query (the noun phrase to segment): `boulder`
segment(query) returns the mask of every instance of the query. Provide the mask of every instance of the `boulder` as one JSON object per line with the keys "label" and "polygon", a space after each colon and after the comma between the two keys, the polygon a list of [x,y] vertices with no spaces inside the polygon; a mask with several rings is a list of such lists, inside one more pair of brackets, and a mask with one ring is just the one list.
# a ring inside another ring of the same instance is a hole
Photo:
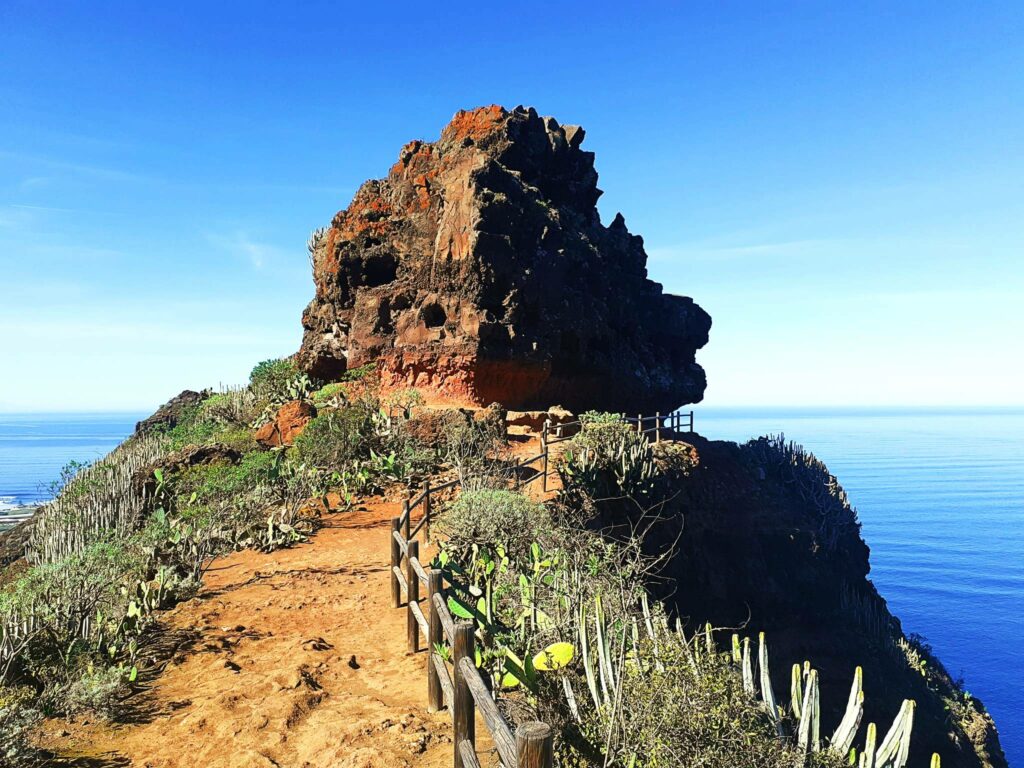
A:
{"label": "boulder", "polygon": [[303,315],[304,339],[296,361],[311,376],[332,380],[348,369],[378,362],[383,390],[417,386],[430,402],[477,407],[494,402],[519,410],[545,409],[556,401],[577,412],[589,409],[667,412],[702,398],[707,380],[694,355],[707,342],[711,317],[689,298],[665,294],[661,285],[648,279],[642,238],[629,232],[620,213],[609,226],[602,225],[596,205],[599,195],[593,153],[580,149],[585,131],[538,115],[534,109],[492,106],[457,113],[436,142],[413,141],[405,146],[386,178],[363,183],[349,206],[309,240],[316,293]]}
{"label": "boulder", "polygon": [[547,410],[539,411],[507,411],[507,423],[509,427],[517,427],[524,428],[532,432],[540,432],[546,420],[553,426],[567,423],[575,420],[575,415],[569,411],[559,406],[555,406]]}
{"label": "boulder", "polygon": [[481,425],[491,434],[501,438],[506,436],[505,410],[497,404],[493,404],[487,408],[481,409],[436,406],[418,407],[402,427],[405,433],[418,442],[435,446],[442,445],[459,433],[459,429],[474,422]]}
{"label": "boulder", "polygon": [[188,390],[184,390],[159,408],[149,417],[137,423],[135,429],[135,434],[144,434],[157,429],[170,429],[177,425],[186,413],[196,407],[211,395],[210,389],[199,392]]}
{"label": "boulder", "polygon": [[256,441],[265,447],[291,446],[317,412],[315,407],[307,401],[301,400],[296,400],[284,404],[277,412],[274,418],[256,431],[254,437]]}
{"label": "boulder", "polygon": [[134,491],[145,498],[151,498],[157,484],[154,472],[159,469],[167,478],[176,473],[194,466],[217,464],[236,464],[242,459],[242,452],[221,442],[207,445],[188,445],[181,449],[168,454],[152,464],[138,469],[133,473],[132,484]]}

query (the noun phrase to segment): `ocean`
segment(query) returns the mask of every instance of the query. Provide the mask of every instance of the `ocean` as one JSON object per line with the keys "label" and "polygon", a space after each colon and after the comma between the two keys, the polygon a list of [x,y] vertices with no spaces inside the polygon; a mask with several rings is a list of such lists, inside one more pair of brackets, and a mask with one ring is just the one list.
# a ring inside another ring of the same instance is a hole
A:
{"label": "ocean", "polygon": [[[968,690],[983,700],[995,718],[1010,765],[1024,763],[1024,688],[1016,643],[1024,634],[1024,410],[717,409],[696,407],[695,428],[707,438],[742,441],[760,435],[782,433],[817,454],[837,476],[857,508],[871,552],[872,578],[907,632],[919,633],[931,644],[954,677],[962,676]],[[45,487],[69,460],[88,461],[101,457],[131,432],[141,414],[32,414],[0,415],[0,510],[45,500]]]}
{"label": "ocean", "polygon": [[121,413],[18,413],[0,415],[0,515],[7,509],[39,503],[49,497],[46,486],[58,478],[63,467],[71,461],[90,462],[102,457],[133,432],[135,423],[149,414]]}
{"label": "ocean", "polygon": [[844,487],[858,511],[864,537],[870,548],[871,578],[907,632],[925,637],[954,678],[962,677],[967,690],[982,700],[994,717],[1010,765],[1024,765],[1024,687],[1019,676],[1024,669],[1016,644],[1024,633],[1024,410],[715,409],[695,407],[695,429],[706,438],[741,441],[757,435],[782,433],[820,457]]}

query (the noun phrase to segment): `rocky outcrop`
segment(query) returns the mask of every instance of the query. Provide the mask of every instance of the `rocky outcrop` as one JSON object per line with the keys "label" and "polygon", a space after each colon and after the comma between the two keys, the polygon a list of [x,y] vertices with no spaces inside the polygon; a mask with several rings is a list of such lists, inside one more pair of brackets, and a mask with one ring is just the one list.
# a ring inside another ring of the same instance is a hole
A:
{"label": "rocky outcrop", "polygon": [[[689,435],[687,448],[700,456],[692,471],[678,481],[647,535],[648,554],[665,556],[652,588],[690,629],[708,623],[754,637],[765,630],[771,645],[775,691],[788,692],[790,665],[807,659],[819,670],[824,730],[838,723],[847,699],[853,668],[863,666],[866,710],[857,743],[863,743],[863,730],[870,721],[887,730],[904,697],[917,701],[910,765],[927,765],[932,752],[940,753],[943,768],[1006,768],[994,722],[979,701],[960,691],[941,663],[922,648],[927,664],[913,666],[900,642],[904,631],[870,580],[869,548],[862,538],[856,515],[824,466],[805,454],[797,455],[764,438],[742,446]],[[628,529],[642,528],[634,520]]]}
{"label": "rocky outcrop", "polygon": [[576,418],[574,414],[560,406],[554,406],[546,410],[538,411],[508,411],[507,416],[507,425],[511,428],[521,428],[529,432],[541,432],[544,425],[546,421],[552,426],[556,426],[574,421]]}
{"label": "rocky outcrop", "polygon": [[315,407],[307,401],[296,400],[285,404],[277,411],[274,418],[259,428],[254,435],[255,440],[264,447],[291,446],[317,412]]}
{"label": "rocky outcrop", "polygon": [[190,390],[184,390],[159,408],[152,415],[136,424],[135,434],[144,434],[157,429],[170,429],[177,425],[184,415],[196,407],[211,395],[210,391],[197,392]]}
{"label": "rocky outcrop", "polygon": [[171,452],[152,464],[139,469],[132,475],[132,484],[135,494],[145,499],[151,499],[158,484],[156,477],[157,469],[167,477],[192,467],[219,464],[236,464],[242,459],[242,453],[235,448],[221,443],[215,443],[206,445],[188,445],[180,450]]}
{"label": "rocky outcrop", "polygon": [[414,141],[405,146],[386,178],[364,183],[350,205],[310,240],[316,295],[303,315],[304,337],[297,361],[305,371],[320,378],[334,379],[346,370],[379,360],[384,389],[415,386],[430,398],[475,407],[497,401],[509,408],[534,409],[560,402],[573,411],[595,408],[666,411],[701,399],[707,382],[694,354],[707,342],[711,318],[689,298],[668,295],[648,277],[642,238],[629,232],[621,215],[604,227],[595,206],[599,196],[593,153],[582,150],[583,129],[540,116],[532,109],[491,106],[457,114],[435,142]]}

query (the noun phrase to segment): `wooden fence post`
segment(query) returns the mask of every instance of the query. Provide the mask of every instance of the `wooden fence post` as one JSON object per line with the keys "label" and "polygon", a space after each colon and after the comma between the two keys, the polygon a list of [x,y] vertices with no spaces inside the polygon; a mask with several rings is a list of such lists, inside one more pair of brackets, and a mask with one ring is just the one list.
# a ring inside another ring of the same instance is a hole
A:
{"label": "wooden fence post", "polygon": [[643,421],[643,415],[638,413],[637,422],[638,420],[637,429],[638,433],[643,433],[643,429],[642,425]]}
{"label": "wooden fence post", "polygon": [[443,643],[443,628],[434,599],[434,594],[441,594],[443,590],[443,572],[439,569],[433,569],[428,572],[428,642],[427,655],[428,711],[435,712],[443,709],[443,692],[439,676],[434,661],[435,648]]}
{"label": "wooden fence post", "polygon": [[419,649],[420,627],[413,611],[413,605],[419,602],[419,577],[413,565],[414,558],[418,563],[419,543],[416,539],[406,543],[408,548],[406,561],[407,565],[406,576],[408,584],[407,617],[407,640],[409,653],[417,653]]}
{"label": "wooden fence post", "polygon": [[661,437],[661,418],[660,411],[656,411],[655,418],[655,443],[660,443]]}
{"label": "wooden fence post", "polygon": [[545,419],[543,426],[541,438],[541,442],[543,453],[543,463],[542,490],[545,494],[547,492],[549,463],[549,459],[548,454],[549,450],[548,445],[548,436],[550,428],[550,419]]}
{"label": "wooden fence post", "polygon": [[547,494],[548,486],[549,460],[549,449],[545,445],[542,464],[542,491]]}
{"label": "wooden fence post", "polygon": [[474,703],[471,691],[461,670],[461,659],[466,658],[475,664],[475,648],[474,625],[470,622],[459,622],[455,627],[454,650],[454,696],[453,709],[455,758],[454,763],[455,768],[465,768],[461,753],[461,742],[466,741],[475,746],[475,726]]}
{"label": "wooden fence post", "polygon": [[411,512],[408,494],[407,497],[403,502],[403,515],[402,519],[404,520],[402,527],[402,532],[403,538],[407,543],[411,537],[410,535],[411,525]]}
{"label": "wooden fence post", "polygon": [[400,546],[393,534],[400,531],[400,518],[396,517],[392,519],[390,536],[391,548],[391,600],[392,608],[398,608],[401,604],[401,590],[400,583],[394,569],[400,566],[402,554]]}
{"label": "wooden fence post", "polygon": [[689,432],[694,432],[694,412],[692,409],[689,413]]}
{"label": "wooden fence post", "polygon": [[553,735],[550,726],[541,722],[534,721],[524,723],[516,730],[516,742],[517,768],[553,768]]}
{"label": "wooden fence post", "polygon": [[430,482],[427,478],[423,484],[423,499],[424,517],[425,521],[424,525],[425,537],[426,542],[430,544],[430,535],[432,508],[432,504],[430,496]]}

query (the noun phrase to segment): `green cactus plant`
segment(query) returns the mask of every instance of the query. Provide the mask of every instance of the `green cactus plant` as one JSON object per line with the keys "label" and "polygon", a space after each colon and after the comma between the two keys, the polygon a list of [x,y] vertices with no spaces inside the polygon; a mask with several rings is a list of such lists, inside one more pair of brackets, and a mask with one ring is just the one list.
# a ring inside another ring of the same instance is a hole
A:
{"label": "green cactus plant", "polygon": [[784,734],[780,713],[776,700],[770,677],[768,650],[764,632],[760,632],[759,637],[759,666],[761,695],[767,711],[776,729],[778,737],[782,738]]}
{"label": "green cactus plant", "polygon": [[743,687],[747,694],[753,697],[756,693],[755,690],[750,647],[750,638],[744,638],[742,648],[742,673]]}
{"label": "green cactus plant", "polygon": [[906,765],[909,753],[910,737],[913,725],[915,701],[905,699],[891,727],[878,749],[876,756],[877,768],[902,768]]}
{"label": "green cactus plant", "polygon": [[799,721],[797,736],[798,747],[805,753],[820,751],[820,697],[817,670],[811,669],[806,678],[801,706],[802,715]]}
{"label": "green cactus plant", "polygon": [[859,768],[877,768],[876,759],[876,752],[877,730],[875,723],[869,723],[867,730],[864,750],[861,754],[859,764]]}
{"label": "green cactus plant", "polygon": [[851,688],[846,710],[839,724],[830,741],[830,749],[837,754],[844,755],[849,753],[855,736],[863,715],[864,705],[863,678],[863,670],[859,665],[855,670],[854,678]]}

